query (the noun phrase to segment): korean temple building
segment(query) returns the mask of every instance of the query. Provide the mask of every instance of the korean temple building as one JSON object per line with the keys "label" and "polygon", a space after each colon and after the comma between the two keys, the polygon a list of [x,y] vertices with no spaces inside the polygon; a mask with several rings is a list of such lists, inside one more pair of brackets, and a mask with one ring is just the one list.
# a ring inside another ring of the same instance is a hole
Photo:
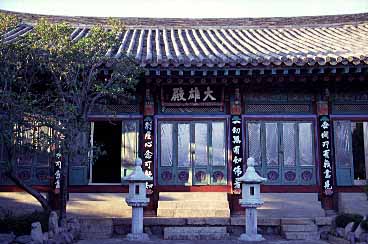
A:
{"label": "korean temple building", "polygon": [[[161,19],[129,18],[123,19],[127,27],[121,34],[119,48],[106,54],[119,58],[124,53],[132,56],[145,69],[145,75],[138,88],[135,102],[130,104],[108,104],[110,113],[99,107],[90,115],[91,127],[91,142],[106,145],[107,155],[98,159],[96,163],[82,162],[71,166],[69,180],[70,192],[125,192],[129,189],[120,179],[129,174],[137,156],[142,157],[145,174],[153,176],[155,182],[147,185],[152,201],[157,203],[160,192],[227,192],[231,209],[236,209],[235,203],[239,197],[240,185],[237,180],[245,170],[245,162],[248,157],[255,158],[257,172],[268,180],[261,188],[264,193],[316,193],[323,209],[337,209],[341,193],[362,193],[368,174],[368,14],[352,15],[279,18],[229,19]],[[17,165],[17,173],[24,181],[37,186],[48,186],[48,160],[35,160],[26,158]],[[107,22],[105,18],[43,16],[52,21],[66,20],[76,26],[70,38],[77,40],[88,35],[90,25]],[[2,37],[6,42],[32,31],[32,23],[40,15],[18,14],[25,22]],[[12,183],[0,173],[0,191],[12,189]]]}

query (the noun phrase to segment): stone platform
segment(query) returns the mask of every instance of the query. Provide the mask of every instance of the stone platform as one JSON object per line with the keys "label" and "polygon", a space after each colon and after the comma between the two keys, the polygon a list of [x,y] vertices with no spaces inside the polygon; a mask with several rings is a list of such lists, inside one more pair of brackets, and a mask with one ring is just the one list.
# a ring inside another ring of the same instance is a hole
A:
{"label": "stone platform", "polygon": [[[226,239],[228,235],[239,236],[245,231],[245,216],[237,216],[226,218],[178,218],[144,217],[144,229],[145,233],[168,239],[202,239],[216,239],[221,238]],[[319,233],[326,230],[326,227],[330,226],[332,222],[332,217],[300,218],[268,218],[258,217],[258,230],[260,234],[282,235],[286,238],[296,240],[301,239],[313,231],[314,237],[319,237]],[[131,218],[107,218],[103,219],[84,218],[80,219],[82,234],[82,239],[91,236],[95,238],[105,238],[109,236],[124,236],[130,232],[131,224]],[[200,230],[205,230],[205,234],[201,236]],[[198,233],[195,237],[191,237],[191,233]],[[216,233],[211,237],[210,233]],[[300,229],[307,226],[307,229]],[[299,232],[303,232],[301,235]]]}
{"label": "stone platform", "polygon": [[42,208],[38,201],[29,194],[25,192],[0,192],[0,214],[4,214],[2,213],[9,211],[16,215],[22,214],[31,213],[35,211],[42,211]]}
{"label": "stone platform", "polygon": [[180,218],[203,217],[230,217],[230,212],[229,205],[226,192],[160,192],[157,213],[157,217],[176,217]]}
{"label": "stone platform", "polygon": [[[131,244],[129,243],[140,244],[148,244],[146,243],[153,244],[241,244],[241,243],[245,244],[245,242],[241,242],[236,239],[238,238],[234,236],[229,240],[164,240],[153,235],[150,236],[150,241],[136,241],[132,242],[128,241],[125,237],[119,237],[102,240],[91,239],[78,241],[77,244],[119,244],[124,243]],[[313,240],[314,241],[294,241],[296,240],[288,241],[283,239],[278,236],[270,235],[264,235],[266,240],[261,242],[257,242],[257,244],[328,244],[330,243],[321,240],[317,241]]]}
{"label": "stone platform", "polygon": [[[70,193],[67,207],[67,211],[70,215],[84,218],[88,217],[95,218],[127,218],[131,217],[131,208],[126,204],[125,199],[126,193]],[[6,211],[10,211],[16,214],[30,213],[34,211],[42,211],[42,207],[37,200],[27,193],[23,192],[0,192],[0,208]]]}
{"label": "stone platform", "polygon": [[[198,234],[199,238],[209,239],[214,232],[213,238],[225,238],[229,235],[238,236],[244,232],[245,216],[230,216],[229,206],[227,200],[227,193],[211,193],[207,194],[199,193],[183,194],[163,193],[159,202],[161,209],[171,208],[179,212],[187,207],[192,210],[184,211],[187,216],[181,215],[176,215],[169,217],[145,217],[144,222],[145,232],[164,238],[165,233],[172,239],[177,239],[175,232],[182,236],[181,227],[188,231],[206,229],[207,236]],[[322,228],[331,224],[331,217],[325,217],[315,195],[301,194],[279,194],[264,194],[265,205],[260,209],[258,219],[259,233],[265,234],[282,235],[289,239],[299,239],[312,234],[317,237]],[[71,193],[67,209],[69,216],[77,216],[80,220],[82,232],[81,236],[85,239],[91,238],[100,239],[110,238],[117,235],[125,235],[130,232],[131,224],[131,209],[125,202],[124,198],[127,194],[117,193]],[[41,210],[40,204],[27,193],[13,192],[0,192],[0,206],[4,209],[18,213],[31,212],[35,210]],[[196,211],[199,207],[210,210],[205,212]],[[223,212],[213,210],[221,208]],[[308,230],[309,234],[304,232],[300,230]],[[223,215],[218,216],[219,212]]]}
{"label": "stone platform", "polygon": [[[221,192],[210,192],[172,193],[161,192],[158,211],[158,217],[176,217],[180,218],[201,217],[230,217],[229,205],[227,199],[227,193]],[[265,204],[258,210],[258,216],[266,218],[300,218],[321,217],[325,216],[324,210],[322,209],[316,193],[262,193]],[[125,199],[126,193],[70,193],[70,196],[67,208],[69,214],[82,217],[100,218],[131,218],[131,208],[126,204]],[[22,192],[0,192],[0,208],[17,213],[32,212],[35,210],[42,210],[41,206],[33,197],[26,193]],[[340,208],[345,212],[354,212],[368,214],[368,204],[363,193],[345,193],[341,201],[343,204]],[[358,206],[353,199],[365,199]]]}
{"label": "stone platform", "polygon": [[209,227],[205,226],[205,227],[186,226],[184,227],[168,227],[164,228],[164,235],[163,239],[168,240],[226,240],[230,237],[228,232],[227,231],[226,227],[223,226],[219,227],[218,226],[214,227]]}
{"label": "stone platform", "polygon": [[325,211],[322,209],[320,200],[318,201],[318,193],[262,193],[262,197],[265,203],[258,209],[258,216],[262,217],[279,218],[312,218],[321,217],[325,216]]}
{"label": "stone platform", "polygon": [[[157,217],[180,217],[184,218],[197,217],[229,217],[230,215],[229,205],[226,192],[160,192],[157,213]],[[258,214],[260,217],[283,218],[308,218],[321,217],[325,216],[325,211],[323,210],[319,201],[317,193],[262,193],[262,197],[265,203],[258,210]]]}
{"label": "stone platform", "polygon": [[129,207],[125,201],[125,197],[127,196],[127,193],[71,193],[68,203],[67,208],[68,213],[74,216],[96,218],[94,217],[111,218],[118,218],[131,217],[132,215],[131,207]]}
{"label": "stone platform", "polygon": [[358,213],[362,215],[368,215],[368,206],[367,195],[364,193],[349,193],[342,192],[338,193],[338,203],[339,203],[338,207],[338,211],[341,213]]}

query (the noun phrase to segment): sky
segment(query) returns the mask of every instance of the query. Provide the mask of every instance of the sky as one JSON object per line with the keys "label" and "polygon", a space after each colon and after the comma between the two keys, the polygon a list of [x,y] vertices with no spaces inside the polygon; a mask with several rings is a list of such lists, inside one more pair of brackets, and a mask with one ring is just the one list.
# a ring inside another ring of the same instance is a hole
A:
{"label": "sky", "polygon": [[356,13],[364,13],[368,12],[368,0],[0,0],[0,9],[13,11],[53,15],[79,16],[118,17],[143,17],[166,18],[223,18],[246,17],[280,17],[303,16],[328,15]]}

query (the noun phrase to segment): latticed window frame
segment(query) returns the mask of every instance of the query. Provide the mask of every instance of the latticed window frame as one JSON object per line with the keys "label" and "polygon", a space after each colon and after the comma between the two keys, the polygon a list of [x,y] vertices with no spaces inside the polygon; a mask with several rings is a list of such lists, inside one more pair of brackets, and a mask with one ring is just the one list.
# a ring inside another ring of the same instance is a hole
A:
{"label": "latticed window frame", "polygon": [[140,104],[109,104],[107,105],[102,104],[98,105],[95,105],[91,113],[91,115],[96,115],[101,114],[105,115],[116,114],[129,114],[133,113],[137,114],[140,112],[139,105]]}
{"label": "latticed window frame", "polygon": [[[336,182],[337,186],[348,186],[361,185],[361,182],[355,180],[354,171],[354,161],[352,151],[353,150],[352,145],[352,138],[351,129],[352,123],[363,122],[368,122],[368,114],[360,115],[345,115],[347,114],[342,115],[338,114],[339,115],[331,115],[331,119],[333,138],[333,153],[335,161],[336,175]],[[347,165],[342,165],[338,158],[336,154],[337,150],[339,150],[337,145],[337,141],[339,137],[337,134],[338,133],[337,128],[337,122],[345,122],[349,123],[349,135],[348,135],[350,147],[349,152],[351,158]],[[364,181],[366,179],[361,179]],[[366,171],[367,173],[367,168]]]}
{"label": "latticed window frame", "polygon": [[[158,125],[158,136],[157,134],[158,145],[157,149],[158,155],[158,175],[160,185],[178,185],[183,184],[176,179],[180,176],[175,176],[175,170],[184,169],[195,169],[193,170],[199,169],[205,167],[211,168],[212,171],[219,170],[223,170],[224,178],[221,182],[214,183],[212,178],[210,176],[203,185],[226,185],[227,183],[227,160],[228,156],[227,151],[227,135],[226,118],[214,119],[215,120],[203,119],[197,119],[184,120],[176,119],[165,119],[159,120]],[[195,139],[195,132],[194,127],[196,123],[202,123],[207,124],[207,128],[208,132],[206,137],[208,149],[207,154],[208,164],[204,165],[197,165],[194,163],[195,159],[192,154],[193,150],[191,145],[190,152],[191,154],[190,159],[191,163],[186,166],[178,166],[178,124],[189,124],[190,128],[191,139],[190,144],[194,146],[194,141],[191,140]],[[214,165],[214,156],[212,148],[213,138],[212,129],[213,123],[217,122],[224,123],[225,148],[224,161],[224,165]],[[173,145],[171,145],[172,151],[172,165],[161,165],[161,137],[160,132],[162,124],[172,124]],[[160,178],[162,173],[161,171],[165,171],[165,169],[170,169],[173,175],[172,181],[164,183]],[[194,184],[194,175],[190,175],[193,179],[190,179],[189,184]],[[197,185],[201,185],[203,183],[197,183]]]}
{"label": "latticed window frame", "polygon": [[183,114],[187,113],[206,114],[224,114],[225,112],[225,110],[223,106],[218,106],[198,107],[189,106],[177,107],[172,107],[162,106],[160,110],[160,113],[165,114],[176,114],[180,113]]}
{"label": "latticed window frame", "polygon": [[368,114],[368,101],[366,102],[333,102],[331,108],[332,106],[332,113],[335,114],[366,114],[364,115]]}
{"label": "latticed window frame", "polygon": [[245,104],[244,109],[244,113],[247,114],[277,114],[281,113],[290,114],[312,114],[313,112],[313,107],[311,102],[297,102],[293,103],[283,102],[249,102]]}
{"label": "latticed window frame", "polygon": [[[243,123],[244,127],[245,135],[245,150],[244,150],[246,158],[250,157],[249,156],[249,138],[248,123],[261,123],[261,165],[255,168],[257,171],[262,174],[263,177],[269,178],[267,174],[274,169],[278,168],[278,179],[274,181],[267,180],[269,181],[265,184],[278,185],[311,185],[316,184],[318,173],[317,166],[315,136],[315,122],[313,119],[293,120],[289,119],[285,120],[274,118],[276,119],[266,119],[262,118],[256,119],[253,118],[249,119],[245,118]],[[300,151],[299,146],[299,123],[311,123],[312,143],[312,159],[313,161],[311,165],[301,165],[299,155]],[[296,163],[295,167],[289,167],[284,166],[284,157],[283,152],[284,148],[283,141],[283,123],[294,123],[295,132],[296,132],[294,136],[296,145],[295,150]],[[266,140],[265,123],[277,123],[278,153],[278,165],[273,167],[274,166],[267,167],[266,156]],[[294,181],[286,182],[284,175],[288,169],[295,171],[297,176]],[[311,171],[313,175],[312,179],[310,181],[306,181],[302,179],[301,175],[305,170]]]}

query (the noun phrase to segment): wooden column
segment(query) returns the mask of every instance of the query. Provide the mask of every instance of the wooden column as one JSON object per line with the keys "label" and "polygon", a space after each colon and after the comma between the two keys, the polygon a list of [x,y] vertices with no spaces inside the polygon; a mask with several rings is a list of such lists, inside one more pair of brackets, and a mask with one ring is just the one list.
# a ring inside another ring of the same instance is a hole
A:
{"label": "wooden column", "polygon": [[147,191],[150,201],[147,207],[145,207],[145,215],[152,215],[155,210],[156,212],[158,201],[158,192],[154,190],[154,186],[156,181],[155,176],[155,156],[154,152],[155,144],[155,138],[156,134],[154,120],[154,113],[155,111],[154,106],[155,106],[153,97],[149,88],[146,88],[145,91],[143,113],[143,127],[141,131],[141,147],[142,151],[141,155],[143,162],[142,168],[145,174],[149,176],[153,177],[153,182],[149,182],[147,185]]}
{"label": "wooden column", "polygon": [[326,210],[331,210],[335,208],[334,203],[335,179],[335,167],[333,158],[332,153],[332,145],[333,137],[331,129],[332,125],[330,120],[328,96],[328,91],[326,91],[324,96],[320,96],[322,97],[317,102],[317,114],[318,116],[317,127],[318,125],[317,134],[319,149],[319,159],[320,163],[319,167],[320,177],[320,194],[322,207]]}
{"label": "wooden column", "polygon": [[234,90],[232,100],[231,98],[230,111],[231,115],[241,115],[241,111],[242,111],[241,107],[241,103],[240,90],[239,88],[235,88]]}
{"label": "wooden column", "polygon": [[154,100],[151,94],[151,90],[148,88],[146,88],[145,91],[144,107],[144,111],[143,112],[145,116],[153,116],[154,114]]}
{"label": "wooden column", "polygon": [[229,203],[231,212],[244,212],[243,208],[239,204],[239,200],[241,196],[239,193],[241,193],[241,183],[237,179],[243,175],[244,168],[243,166],[244,162],[243,143],[243,127],[241,115],[242,111],[241,97],[239,88],[235,88],[231,90],[230,105],[230,113],[231,117],[230,122],[230,140],[229,151],[231,152],[231,156],[228,165],[229,170],[228,171],[231,178],[232,188],[232,193],[229,199],[231,199]]}

